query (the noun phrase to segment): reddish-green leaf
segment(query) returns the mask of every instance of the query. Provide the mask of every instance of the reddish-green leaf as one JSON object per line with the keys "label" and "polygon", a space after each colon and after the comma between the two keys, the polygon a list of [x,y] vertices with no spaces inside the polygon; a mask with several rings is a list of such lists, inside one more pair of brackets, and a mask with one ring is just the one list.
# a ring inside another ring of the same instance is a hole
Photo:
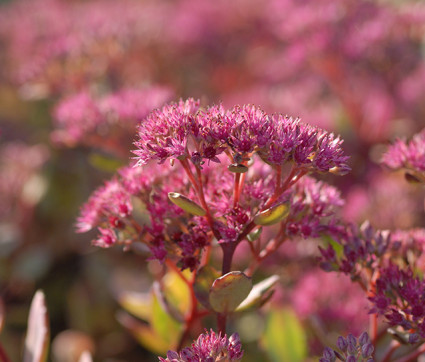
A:
{"label": "reddish-green leaf", "polygon": [[212,285],[209,294],[209,301],[212,308],[219,313],[226,313],[233,312],[238,306],[249,294],[252,288],[252,283],[251,278],[248,277],[243,273],[239,271],[233,271],[215,280]]}

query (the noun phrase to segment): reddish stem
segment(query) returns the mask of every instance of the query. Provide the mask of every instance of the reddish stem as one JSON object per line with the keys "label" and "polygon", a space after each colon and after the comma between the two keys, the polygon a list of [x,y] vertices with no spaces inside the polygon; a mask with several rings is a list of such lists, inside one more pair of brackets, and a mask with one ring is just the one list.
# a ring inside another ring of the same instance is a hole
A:
{"label": "reddish stem", "polygon": [[[373,344],[376,344],[378,336],[378,315],[375,313],[370,315],[369,322],[369,330],[371,339]],[[377,280],[379,276],[379,272],[375,271],[372,276],[370,280],[368,291],[368,295],[369,297],[374,295],[376,290],[376,280]]]}
{"label": "reddish stem", "polygon": [[389,347],[389,348],[386,353],[383,357],[381,361],[382,362],[389,362],[391,357],[393,354],[401,345],[400,343],[396,341],[392,341],[392,342]]}
{"label": "reddish stem", "polygon": [[416,350],[412,352],[403,358],[399,358],[397,362],[413,362],[417,361],[417,356],[418,358],[421,354],[425,353],[425,345],[422,345],[421,347]]}
{"label": "reddish stem", "polygon": [[267,257],[273,253],[287,240],[284,236],[284,229],[282,225],[281,227],[278,234],[278,235],[269,242],[267,244],[256,257],[256,258],[250,265],[245,272],[248,276],[252,276],[255,271],[258,267]]}
{"label": "reddish stem", "polygon": [[196,168],[197,175],[198,181],[196,181],[195,177],[191,170],[190,166],[187,160],[180,160],[181,163],[188,176],[191,181],[199,199],[202,206],[206,211],[206,217],[208,221],[210,227],[215,237],[219,240],[221,235],[215,230],[214,223],[211,213],[205,199],[203,188],[202,175],[200,169]]}
{"label": "reddish stem", "polygon": [[222,337],[225,333],[226,335],[226,328],[227,316],[226,314],[222,314],[218,313],[217,316],[217,325],[219,333],[221,333]]}
{"label": "reddish stem", "polygon": [[2,362],[10,362],[10,360],[6,352],[1,344],[0,345],[0,358]]}
{"label": "reddish stem", "polygon": [[234,208],[236,208],[239,202],[239,194],[240,196],[239,187],[241,174],[240,173],[236,173],[235,175],[234,192],[234,205],[233,203]]}

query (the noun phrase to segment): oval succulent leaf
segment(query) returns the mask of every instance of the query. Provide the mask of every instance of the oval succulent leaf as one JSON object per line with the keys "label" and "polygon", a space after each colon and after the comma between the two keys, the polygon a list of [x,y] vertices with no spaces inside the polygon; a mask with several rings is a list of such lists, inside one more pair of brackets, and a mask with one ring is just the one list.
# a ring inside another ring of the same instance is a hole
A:
{"label": "oval succulent leaf", "polygon": [[266,210],[261,212],[255,216],[253,220],[255,224],[264,226],[268,225],[272,225],[280,222],[285,219],[289,215],[290,211],[289,203],[283,203],[278,205],[277,205]]}
{"label": "oval succulent leaf", "polygon": [[238,306],[249,294],[252,288],[252,280],[242,272],[238,271],[232,271],[215,280],[210,288],[209,297],[209,301],[211,306],[216,312],[225,314],[234,311]]}
{"label": "oval succulent leaf", "polygon": [[256,307],[263,305],[271,296],[273,293],[273,288],[279,280],[279,275],[272,275],[266,279],[254,285],[251,291],[245,300],[237,307],[236,311],[244,311]]}
{"label": "oval succulent leaf", "polygon": [[199,269],[196,275],[194,286],[193,285],[195,295],[200,303],[206,308],[210,310],[212,309],[209,300],[209,292],[211,287],[213,283],[221,274],[211,266],[207,265]]}
{"label": "oval succulent leaf", "polygon": [[167,194],[170,200],[170,201],[185,211],[194,215],[199,216],[205,216],[206,214],[206,210],[196,203],[187,197],[175,192],[171,192]]}
{"label": "oval succulent leaf", "polygon": [[244,173],[248,171],[248,167],[242,164],[233,163],[235,164],[229,164],[228,169],[229,171],[235,173]]}

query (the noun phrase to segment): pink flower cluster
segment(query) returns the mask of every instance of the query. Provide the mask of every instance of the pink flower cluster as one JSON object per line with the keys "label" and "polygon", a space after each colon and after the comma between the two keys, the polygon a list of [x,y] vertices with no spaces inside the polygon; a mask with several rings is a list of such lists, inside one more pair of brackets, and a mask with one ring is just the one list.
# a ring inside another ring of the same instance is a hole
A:
{"label": "pink flower cluster", "polygon": [[144,164],[150,160],[155,159],[162,163],[167,159],[189,160],[196,166],[202,165],[206,161],[220,162],[217,156],[225,152],[232,155],[234,163],[241,164],[245,158],[257,153],[265,163],[279,166],[292,162],[298,167],[308,172],[334,172],[340,174],[348,172],[347,157],[343,153],[341,146],[342,140],[332,134],[318,128],[303,123],[298,119],[294,119],[279,114],[269,115],[259,108],[252,105],[237,106],[226,111],[221,105],[208,107],[204,109],[200,107],[200,102],[193,99],[165,106],[160,110],[155,110],[140,125],[138,131],[139,140],[135,143],[138,148],[135,152],[139,165]]}
{"label": "pink flower cluster", "polygon": [[403,169],[409,173],[413,178],[417,178],[418,181],[425,182],[423,174],[425,170],[425,130],[422,131],[414,136],[408,143],[405,139],[397,139],[394,144],[390,146],[386,153],[382,156],[382,163],[391,169],[396,170]]}
{"label": "pink flower cluster", "polygon": [[243,354],[242,346],[238,334],[234,333],[229,337],[226,335],[216,334],[212,329],[210,332],[206,331],[198,337],[196,341],[189,347],[184,348],[180,352],[168,351],[166,359],[159,357],[159,361],[164,362],[216,362],[223,361],[234,362],[241,361]]}
{"label": "pink flower cluster", "polygon": [[400,327],[404,334],[405,342],[416,343],[420,339],[425,339],[425,283],[419,276],[415,276],[413,270],[407,267],[403,269],[391,263],[388,267],[380,269],[379,277],[376,282],[376,291],[374,295],[368,299],[373,303],[372,313],[378,313],[384,315],[388,323],[394,327]]}
{"label": "pink flower cluster", "polygon": [[90,143],[90,136],[98,135],[104,137],[107,135],[112,138],[120,130],[125,133],[126,137],[130,140],[134,132],[136,124],[149,114],[152,109],[161,106],[173,96],[173,92],[169,88],[156,86],[145,89],[126,89],[99,97],[96,97],[91,93],[87,91],[82,91],[62,100],[55,108],[53,117],[54,117],[56,129],[52,135],[53,141],[70,145],[78,143]]}
{"label": "pink flower cluster", "polygon": [[368,222],[364,222],[360,228],[350,224],[347,228],[340,229],[340,234],[337,230],[334,235],[337,239],[338,243],[343,247],[342,255],[338,255],[335,247],[331,244],[325,249],[319,247],[321,254],[320,262],[323,269],[327,271],[340,271],[351,276],[353,280],[359,280],[362,274],[367,270],[372,270],[379,266],[385,253],[391,248],[391,236],[389,231],[375,231]]}
{"label": "pink flower cluster", "polygon": [[[119,171],[119,175],[98,189],[83,207],[77,223],[78,230],[82,233],[98,226],[100,234],[93,244],[103,247],[119,244],[129,245],[140,241],[149,246],[154,258],[164,262],[166,257],[178,257],[181,267],[193,270],[198,267],[201,250],[209,244],[214,236],[219,243],[227,243],[236,247],[256,226],[254,220],[260,212],[274,205],[286,205],[287,213],[280,222],[279,243],[296,236],[311,237],[330,232],[337,228],[335,213],[342,204],[339,192],[334,188],[307,176],[301,177],[306,173],[313,170],[325,171],[334,168],[346,169],[345,158],[340,147],[340,140],[325,132],[278,115],[270,117],[254,106],[237,107],[227,113],[219,106],[200,110],[198,101],[190,100],[166,106],[161,110],[154,110],[139,126],[140,139],[137,143],[138,167],[128,167]],[[168,197],[169,193],[181,195],[202,206],[206,215],[192,215],[171,203]],[[282,187],[281,165],[285,161],[294,164]],[[167,158],[177,159],[180,164],[164,163]],[[278,162],[273,155],[279,150],[281,154]],[[243,171],[243,179],[234,169]],[[152,159],[160,160],[160,164],[148,161]],[[230,159],[232,163],[227,168],[226,159]],[[257,158],[267,162],[254,162]],[[193,166],[196,171],[196,177],[192,170]]]}

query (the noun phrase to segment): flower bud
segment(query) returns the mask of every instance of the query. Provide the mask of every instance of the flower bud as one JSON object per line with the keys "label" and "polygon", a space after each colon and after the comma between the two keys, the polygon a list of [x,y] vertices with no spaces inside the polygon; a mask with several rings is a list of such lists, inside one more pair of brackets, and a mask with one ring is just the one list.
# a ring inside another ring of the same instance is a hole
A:
{"label": "flower bud", "polygon": [[289,215],[290,211],[289,203],[284,203],[273,207],[261,212],[254,217],[254,223],[258,225],[272,225],[280,222],[284,220]]}
{"label": "flower bud", "polygon": [[190,199],[178,193],[172,192],[171,192],[167,194],[170,200],[170,201],[185,211],[194,215],[199,216],[205,216],[206,214],[206,210],[196,203]]}
{"label": "flower bud", "polygon": [[343,176],[350,172],[351,170],[351,168],[346,165],[344,166],[338,167],[336,166],[329,169],[329,172],[338,176]]}
{"label": "flower bud", "polygon": [[336,358],[334,351],[331,348],[327,347],[324,349],[323,356],[326,360],[333,362],[337,359]]}
{"label": "flower bud", "polygon": [[347,340],[348,344],[350,345],[350,344],[354,346],[356,346],[357,342],[355,337],[350,333],[349,335],[348,333]]}
{"label": "flower bud", "polygon": [[408,340],[410,344],[414,344],[418,342],[420,338],[418,334],[414,333],[412,334],[410,334]]}
{"label": "flower bud", "polygon": [[348,346],[348,342],[347,341],[344,337],[340,336],[339,336],[337,340],[337,345],[340,350],[344,352],[345,352]]}
{"label": "flower bud", "polygon": [[370,343],[370,339],[367,332],[364,332],[360,335],[359,340],[359,344],[362,346],[368,343],[369,341]]}
{"label": "flower bud", "polygon": [[370,343],[366,343],[366,344],[362,346],[362,356],[365,358],[370,357],[372,354],[374,350],[374,348],[372,344]]}

